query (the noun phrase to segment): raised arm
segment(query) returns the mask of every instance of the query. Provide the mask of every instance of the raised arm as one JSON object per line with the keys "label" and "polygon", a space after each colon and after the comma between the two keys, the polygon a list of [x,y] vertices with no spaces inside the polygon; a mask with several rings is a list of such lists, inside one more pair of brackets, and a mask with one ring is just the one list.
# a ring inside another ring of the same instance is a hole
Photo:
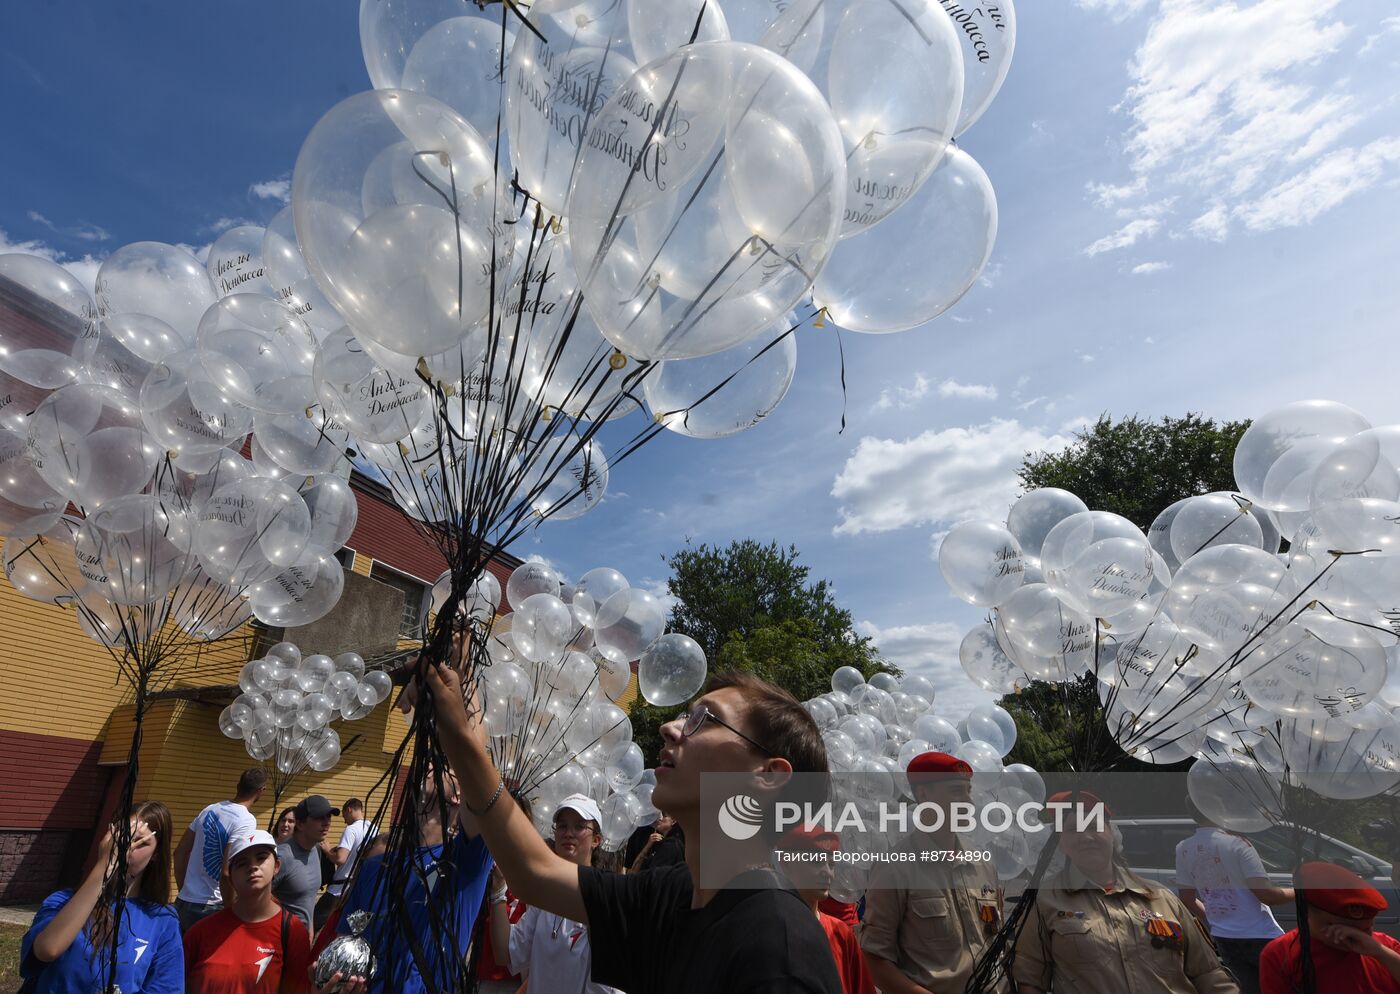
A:
{"label": "raised arm", "polygon": [[429,666],[425,683],[432,694],[441,746],[459,782],[462,800],[461,819],[466,831],[483,836],[489,850],[517,897],[526,903],[585,924],[587,916],[578,881],[579,866],[554,854],[520,808],[505,793],[502,776],[491,761],[485,731],[477,712],[469,715],[463,699],[460,678],[448,667]]}
{"label": "raised arm", "polygon": [[[70,898],[34,939],[31,948],[35,957],[43,962],[53,962],[65,954],[85,925],[101,897],[105,875],[110,865],[113,846],[112,834],[110,829],[99,844],[97,858],[82,883]],[[142,827],[148,835],[150,830]]]}
{"label": "raised arm", "polygon": [[176,886],[178,891],[183,889],[189,863],[193,850],[195,834],[192,828],[187,827],[174,854],[173,860]]}

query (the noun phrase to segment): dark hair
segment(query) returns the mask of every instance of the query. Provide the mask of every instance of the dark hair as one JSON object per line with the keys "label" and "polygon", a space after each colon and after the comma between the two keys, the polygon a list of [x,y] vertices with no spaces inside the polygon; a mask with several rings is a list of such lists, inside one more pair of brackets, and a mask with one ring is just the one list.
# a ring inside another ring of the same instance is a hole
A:
{"label": "dark hair", "polygon": [[364,811],[364,803],[360,799],[352,797],[344,802],[342,806],[342,812],[355,811]]}
{"label": "dark hair", "polygon": [[744,716],[748,734],[778,757],[788,760],[795,773],[827,773],[829,768],[824,741],[815,721],[799,701],[787,690],[750,673],[733,670],[712,675],[706,686],[705,693],[732,687],[739,691],[747,706]]}
{"label": "dark hair", "polygon": [[246,770],[242,773],[238,781],[235,797],[240,798],[251,797],[264,789],[268,780],[268,775],[262,767],[254,767]]}
{"label": "dark hair", "polygon": [[[170,901],[172,867],[171,863],[173,820],[169,809],[160,801],[146,801],[135,806],[132,817],[152,831],[156,838],[155,850],[139,880],[136,898],[144,902],[156,905],[167,905]],[[95,956],[101,956],[110,946],[115,923],[112,906],[117,896],[119,880],[114,874],[104,882],[102,894],[89,919],[89,940]],[[114,830],[114,840],[118,833]]]}
{"label": "dark hair", "polygon": [[1188,815],[1193,821],[1199,825],[1204,825],[1215,826],[1214,821],[1200,809],[1189,795],[1185,798],[1185,805]]}
{"label": "dark hair", "polygon": [[288,806],[279,813],[273,824],[272,834],[275,836],[280,827],[282,822],[288,815],[292,815],[295,822],[295,806]]}

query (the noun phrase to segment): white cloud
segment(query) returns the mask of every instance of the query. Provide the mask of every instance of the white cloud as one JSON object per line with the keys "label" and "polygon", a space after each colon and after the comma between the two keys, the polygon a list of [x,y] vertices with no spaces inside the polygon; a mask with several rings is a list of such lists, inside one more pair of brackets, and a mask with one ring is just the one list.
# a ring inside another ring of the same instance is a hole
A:
{"label": "white cloud", "polygon": [[[1089,183],[1089,191],[1101,207],[1133,220],[1088,247],[1089,254],[1121,248],[1158,232],[1141,222],[1164,217],[1152,211],[1166,195],[1182,197],[1184,224],[1173,233],[1221,242],[1237,226],[1254,232],[1308,223],[1354,194],[1381,183],[1400,161],[1388,148],[1393,138],[1382,138],[1364,147],[1340,147],[1350,132],[1386,101],[1366,92],[1372,84],[1388,95],[1389,80],[1370,80],[1355,60],[1382,35],[1400,29],[1400,18],[1388,18],[1358,46],[1360,32],[1340,18],[1341,0],[1160,0],[1129,68],[1132,79],[1120,106],[1132,123],[1123,138],[1132,177]],[[1080,6],[1113,13],[1146,6],[1134,0],[1079,0]]]}
{"label": "white cloud", "polygon": [[952,379],[946,379],[938,385],[938,392],[941,397],[950,398],[985,400],[997,400],[998,392],[994,386],[979,384],[964,384]]}
{"label": "white cloud", "polygon": [[247,225],[254,225],[257,223],[250,219],[236,217],[222,216],[204,228],[207,231],[218,235],[232,228]]}
{"label": "white cloud", "polygon": [[1361,148],[1338,149],[1317,160],[1313,166],[1255,200],[1237,208],[1235,214],[1248,229],[1260,231],[1309,223],[1350,197],[1376,184],[1384,174],[1386,167],[1400,162],[1400,137],[1373,142]]}
{"label": "white cloud", "polygon": [[1129,184],[1118,184],[1091,182],[1087,184],[1087,189],[1093,196],[1097,204],[1101,207],[1111,207],[1142,194],[1147,190],[1146,177],[1139,177]]}
{"label": "white cloud", "polygon": [[1190,233],[1204,239],[1219,242],[1225,239],[1229,231],[1229,212],[1223,204],[1215,203],[1207,210],[1192,221],[1189,226]]}
{"label": "white cloud", "polygon": [[633,585],[651,594],[660,601],[668,618],[675,606],[679,603],[678,599],[670,593],[667,578],[659,578],[645,577]]}
{"label": "white cloud", "polygon": [[858,633],[871,638],[886,660],[902,669],[906,675],[920,675],[929,679],[935,687],[935,710],[946,717],[961,719],[973,707],[994,702],[996,697],[978,688],[965,674],[959,661],[958,650],[965,632],[954,622],[942,622],[893,626],[882,628],[869,621],[859,621],[856,626]]}
{"label": "white cloud", "polygon": [[4,230],[0,228],[0,254],[16,253],[36,255],[62,266],[76,277],[91,292],[94,286],[97,272],[103,261],[88,254],[80,258],[70,257],[40,241],[13,241]]}
{"label": "white cloud", "polygon": [[1018,485],[1016,474],[1027,452],[1061,449],[1072,441],[1069,436],[1021,425],[1018,421],[995,419],[983,425],[933,430],[903,441],[870,437],[862,438],[833,483],[831,494],[840,501],[838,534],[887,531],[914,525],[951,523],[977,516],[997,516],[1013,501]]}
{"label": "white cloud", "polygon": [[1142,217],[1131,221],[1116,231],[1095,241],[1084,249],[1085,254],[1091,257],[1108,251],[1112,251],[1132,246],[1141,239],[1155,234],[1162,226],[1158,218]]}
{"label": "white cloud", "polygon": [[1156,339],[1152,336],[1146,336],[1143,340],[1144,344],[1151,346],[1156,344]]}
{"label": "white cloud", "polygon": [[1092,11],[1105,13],[1116,21],[1120,21],[1143,10],[1151,0],[1075,0],[1076,4],[1082,8]]}
{"label": "white cloud", "polygon": [[1378,31],[1367,38],[1358,54],[1363,56],[1375,49],[1382,39],[1389,35],[1400,33],[1400,16],[1392,16],[1382,21]]}
{"label": "white cloud", "polygon": [[207,264],[208,256],[212,246],[212,242],[197,246],[182,242],[177,242],[176,246],[192,254],[199,262]]}
{"label": "white cloud", "polygon": [[1095,355],[1086,353],[1079,353],[1079,357],[1082,363],[1087,364],[1093,363],[1096,359]]}
{"label": "white cloud", "polygon": [[71,237],[79,240],[92,242],[105,241],[111,239],[111,233],[105,228],[84,222],[72,226],[62,227],[56,224],[41,212],[31,210],[26,213],[30,220],[43,226],[62,236]]}
{"label": "white cloud", "polygon": [[907,387],[901,386],[895,386],[882,390],[880,395],[873,407],[876,411],[907,408],[926,396],[930,387],[930,381],[921,373],[916,373],[913,384]]}
{"label": "white cloud", "polygon": [[274,200],[285,204],[290,202],[291,188],[291,180],[285,177],[277,179],[258,182],[251,185],[249,189],[249,194],[257,199]]}
{"label": "white cloud", "polygon": [[1166,270],[1171,268],[1171,264],[1164,261],[1151,261],[1137,264],[1131,269],[1131,273],[1137,275],[1142,275],[1154,273]]}

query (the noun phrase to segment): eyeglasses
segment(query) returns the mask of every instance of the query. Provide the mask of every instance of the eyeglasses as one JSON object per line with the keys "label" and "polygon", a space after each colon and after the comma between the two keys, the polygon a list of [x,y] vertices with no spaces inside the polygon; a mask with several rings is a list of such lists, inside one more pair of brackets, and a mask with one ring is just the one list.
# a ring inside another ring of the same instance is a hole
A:
{"label": "eyeglasses", "polygon": [[683,738],[688,738],[697,732],[704,724],[706,720],[712,721],[737,735],[765,755],[771,755],[771,751],[767,749],[752,738],[718,717],[704,705],[700,705],[682,717],[684,722],[681,733]]}
{"label": "eyeglasses", "polygon": [[579,835],[585,833],[592,833],[592,826],[587,824],[575,826],[562,823],[554,823],[554,831],[556,835],[562,834],[575,835]]}

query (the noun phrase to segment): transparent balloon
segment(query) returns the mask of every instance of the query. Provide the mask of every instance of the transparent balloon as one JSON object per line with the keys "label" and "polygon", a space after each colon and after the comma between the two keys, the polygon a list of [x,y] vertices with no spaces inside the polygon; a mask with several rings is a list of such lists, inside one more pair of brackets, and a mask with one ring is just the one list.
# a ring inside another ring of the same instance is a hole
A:
{"label": "transparent balloon", "polygon": [[74,350],[82,341],[95,335],[97,312],[93,299],[76,277],[50,260],[31,254],[0,254],[0,296],[22,302],[27,308],[34,305],[28,302],[35,297],[45,305],[45,334],[39,339],[27,322],[7,322],[0,329],[0,372],[35,387],[51,389],[73,382],[79,368],[71,357]]}
{"label": "transparent balloon", "polygon": [[119,248],[104,260],[97,274],[95,284],[97,307],[102,317],[132,313],[148,315],[163,322],[191,343],[202,315],[216,301],[216,294],[205,267],[187,251],[176,246],[157,242],[137,242]]}
{"label": "transparent balloon", "polygon": [[47,484],[64,497],[89,510],[112,498],[142,491],[154,475],[161,453],[143,425],[138,410],[121,396],[88,384],[73,384],[54,391],[39,406],[28,420],[28,449],[32,465]]}
{"label": "transparent balloon", "polygon": [[843,328],[871,334],[909,330],[937,317],[958,302],[976,282],[988,263],[996,237],[998,210],[991,182],[970,154],[951,146],[931,176],[912,194],[902,208],[878,226],[847,239],[837,246],[812,288],[812,301]]}
{"label": "transparent balloon", "polygon": [[310,514],[303,499],[283,483],[256,478],[230,482],[215,490],[201,510],[195,529],[195,552],[205,572],[213,578],[237,587],[274,576],[297,562],[310,534]]}
{"label": "transparent balloon", "polygon": [[842,134],[847,156],[847,203],[843,217],[842,238],[875,226],[903,205],[936,168],[952,137],[963,99],[964,60],[953,24],[932,0],[895,5],[867,0],[796,0],[781,13],[764,35],[761,44],[787,58],[805,72],[830,103]]}
{"label": "transparent balloon", "polygon": [[809,80],[784,59],[752,46],[723,42],[686,48],[631,75],[598,115],[574,176],[569,198],[569,243],[588,310],[606,337],[625,355],[646,359],[676,359],[713,354],[750,338],[786,314],[810,288],[812,276],[830,256],[845,204],[845,165],[840,134],[827,106]]}
{"label": "transparent balloon", "polygon": [[[304,259],[324,293],[360,336],[401,354],[421,356],[440,352],[461,341],[486,311],[489,302],[494,250],[497,264],[514,250],[514,235],[502,225],[512,219],[508,203],[498,196],[492,155],[474,128],[448,107],[428,96],[407,90],[377,90],[350,97],[333,108],[314,126],[299,154],[293,178],[294,225]],[[386,167],[398,182],[377,186]]]}
{"label": "transparent balloon", "polygon": [[268,277],[263,260],[263,245],[267,229],[256,225],[237,225],[223,232],[214,242],[210,248],[206,263],[206,269],[218,296],[223,297],[233,293],[251,293],[270,297],[276,293]]}
{"label": "transparent balloon", "polygon": [[939,548],[938,561],[941,574],[953,593],[967,602],[984,607],[994,606],[1004,601],[1022,584],[1024,572],[1020,547],[1013,535],[1004,526],[988,521],[968,521],[955,526],[944,538]]}
{"label": "transparent balloon", "polygon": [[224,357],[198,349],[185,349],[167,356],[164,360],[151,366],[139,389],[139,405],[144,425],[163,449],[179,456],[209,454],[241,442],[252,428],[253,415],[240,397],[251,390],[251,382],[242,370]]}
{"label": "transparent balloon", "polygon": [[1347,406],[1332,401],[1300,401],[1272,411],[1253,421],[1236,446],[1233,465],[1236,482],[1243,496],[1268,509],[1286,511],[1308,510],[1310,503],[1314,474],[1329,453],[1348,438],[1372,427],[1364,417]]}
{"label": "transparent balloon", "polygon": [[679,633],[669,633],[660,636],[645,649],[638,662],[638,677],[641,693],[648,702],[657,706],[672,706],[689,700],[699,692],[707,676],[707,664],[704,651],[692,638]]}

